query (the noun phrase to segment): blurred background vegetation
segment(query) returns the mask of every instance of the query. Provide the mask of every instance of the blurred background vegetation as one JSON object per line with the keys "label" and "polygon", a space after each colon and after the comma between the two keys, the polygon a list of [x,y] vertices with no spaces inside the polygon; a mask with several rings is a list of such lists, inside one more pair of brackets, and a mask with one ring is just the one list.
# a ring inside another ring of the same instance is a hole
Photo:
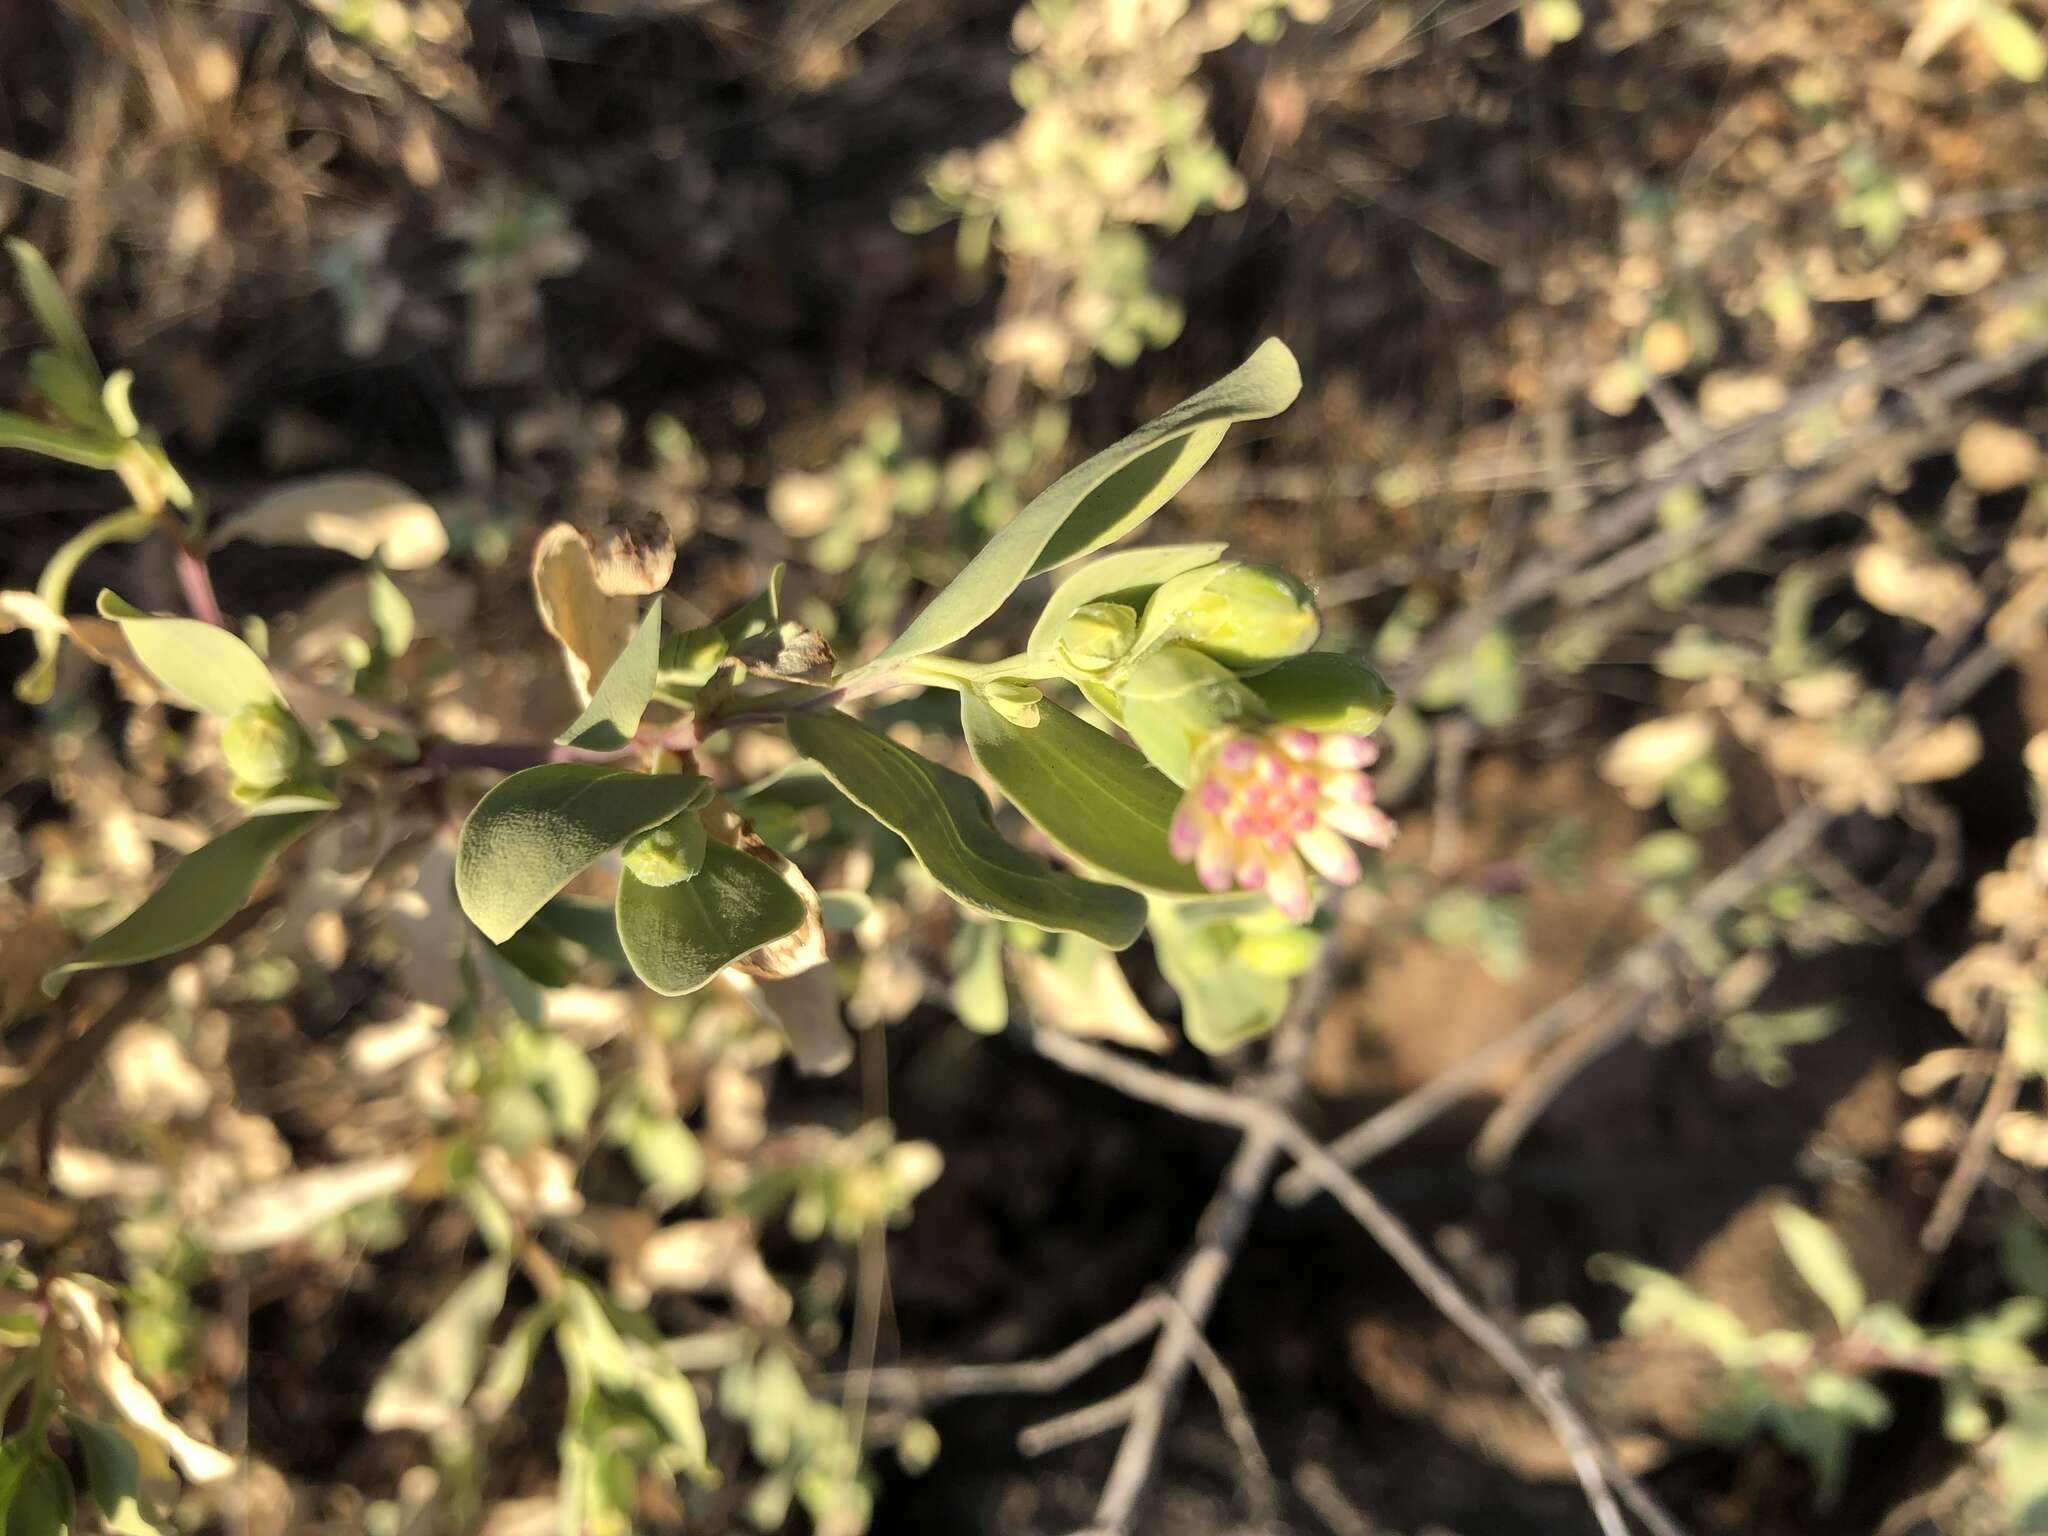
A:
{"label": "blurred background vegetation", "polygon": [[[36,243],[197,495],[224,518],[281,484],[328,474],[403,527],[398,484],[432,504],[448,540],[399,570],[411,631],[392,656],[349,645],[378,599],[344,554],[231,541],[213,557],[220,596],[300,666],[391,674],[415,717],[457,740],[532,736],[574,706],[526,585],[539,530],[654,512],[675,535],[680,608],[702,624],[789,563],[786,607],[856,657],[1058,472],[1279,334],[1304,362],[1302,403],[1232,442],[1161,523],[1311,576],[1336,634],[1377,656],[1402,692],[1381,781],[1403,839],[1334,915],[1337,982],[1312,1036],[1305,1114],[1332,1135],[1423,1090],[1429,1114],[1369,1121],[1374,1185],[1580,1398],[1694,1532],[1978,1533],[2048,1521],[2048,1382],[2034,1356],[2048,1292],[2048,845],[2034,839],[2048,768],[2048,91],[2037,0],[267,0],[21,0],[0,8],[0,231]],[[997,1035],[1013,1004],[1208,1074],[1148,956],[1010,949],[795,792],[749,808],[777,849],[822,862],[860,1062],[839,1080],[799,1081],[743,988],[663,1004],[612,985],[601,954],[568,958],[566,1003],[465,1014],[449,932],[447,807],[416,807],[306,854],[254,924],[118,1001],[44,1010],[35,980],[204,837],[221,806],[218,742],[68,655],[44,698],[0,702],[0,991],[9,1258],[102,1276],[139,1378],[243,1470],[180,1495],[172,1529],[509,1535],[557,1528],[565,1376],[537,1332],[644,1316],[668,1374],[702,1399],[716,1488],[676,1493],[643,1472],[661,1413],[606,1449],[622,1529],[1047,1532],[1085,1524],[1110,1445],[1021,1457],[1018,1430],[1101,1393],[949,1399],[882,1368],[1042,1357],[1118,1312],[1179,1262],[1228,1146],[1071,1078]],[[1209,1330],[1264,1448],[1253,1463],[1206,1400],[1179,1415],[1144,1531],[1513,1532],[1592,1528],[1563,1453],[1513,1389],[1325,1202],[1262,1209]],[[103,479],[15,455],[0,470],[0,586],[28,589],[64,539],[120,503]],[[138,1016],[52,1111],[32,1085],[100,1005]],[[0,303],[0,409],[32,409],[30,313]],[[171,572],[115,545],[79,581],[175,607]],[[570,1275],[475,1268],[492,1223],[537,1234]],[[427,1142],[445,1180],[361,1178]],[[393,1351],[421,1336],[467,1360],[435,1373]]]}

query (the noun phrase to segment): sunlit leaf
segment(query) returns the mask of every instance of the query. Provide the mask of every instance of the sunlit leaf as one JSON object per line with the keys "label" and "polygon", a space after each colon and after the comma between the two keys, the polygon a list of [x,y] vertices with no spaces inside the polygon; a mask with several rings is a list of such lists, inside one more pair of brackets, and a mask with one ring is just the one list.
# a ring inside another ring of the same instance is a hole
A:
{"label": "sunlit leaf", "polygon": [[1212,1054],[1234,1049],[1271,1032],[1284,1013],[1291,990],[1288,982],[1248,966],[1238,955],[1239,936],[1231,923],[1202,921],[1198,908],[1184,914],[1164,903],[1154,909],[1152,925],[1155,952],[1163,975],[1182,1001],[1182,1033],[1199,1049]]}
{"label": "sunlit leaf", "polygon": [[926,760],[838,711],[790,715],[787,730],[798,751],[816,762],[845,794],[904,840],[941,886],[970,909],[1053,931],[1078,931],[1114,949],[1133,943],[1145,922],[1145,902],[1138,893],[1069,875],[1017,849],[1002,836],[979,789],[967,778]]}
{"label": "sunlit leaf", "polygon": [[544,764],[509,775],[484,796],[465,823],[457,849],[456,888],[464,913],[493,943],[507,940],[592,862],[627,839],[700,802],[710,786],[701,776],[685,774],[649,775],[601,764]]}
{"label": "sunlit leaf", "polygon": [[607,752],[630,744],[654,692],[661,647],[661,608],[659,603],[652,604],[633,636],[594,688],[583,712],[557,739],[558,743]]}
{"label": "sunlit leaf", "polygon": [[437,564],[449,548],[445,527],[435,509],[407,486],[385,475],[366,473],[338,473],[302,479],[270,490],[216,525],[210,542],[216,547],[239,540],[268,545],[312,545],[365,560],[374,559],[391,570],[417,570]]}
{"label": "sunlit leaf", "polygon": [[1082,865],[1122,883],[1164,894],[1194,896],[1204,892],[1192,869],[1172,856],[1167,839],[1181,791],[1134,749],[1047,699],[1040,702],[1037,726],[1025,730],[1006,719],[971,691],[961,694],[962,726],[975,761],[1010,801],[1060,848]]}
{"label": "sunlit leaf", "polygon": [[225,717],[250,704],[283,704],[282,696],[265,663],[247,643],[224,628],[194,619],[149,614],[130,605],[111,592],[102,591],[98,605],[101,616],[118,624],[137,660],[176,703]]}
{"label": "sunlit leaf", "polygon": [[1781,1203],[1772,1213],[1780,1243],[1800,1276],[1826,1306],[1844,1333],[1850,1330],[1866,1305],[1865,1291],[1849,1253],[1835,1233],[1822,1221],[1796,1206]]}
{"label": "sunlit leaf", "polygon": [[1028,576],[1063,565],[1127,534],[1174,495],[1214,453],[1231,423],[1268,417],[1286,408],[1300,391],[1300,374],[1291,352],[1278,340],[1267,340],[1237,370],[1062,476],[1009,521],[880,655],[848,676],[850,682],[951,644],[985,621]]}
{"label": "sunlit leaf", "polygon": [[621,874],[616,910],[621,944],[635,972],[652,990],[672,996],[695,992],[742,955],[797,930],[807,915],[800,897],[765,864],[725,844],[714,841],[707,846],[704,867],[695,878],[665,887],[646,886],[628,871]]}
{"label": "sunlit leaf", "polygon": [[490,1330],[504,1305],[510,1269],[509,1260],[499,1257],[481,1265],[467,1277],[418,1330],[397,1347],[373,1385],[364,1412],[364,1424],[373,1431],[414,1430],[431,1433],[445,1427],[460,1410],[476,1384]]}
{"label": "sunlit leaf", "polygon": [[265,869],[327,813],[322,809],[252,817],[185,857],[150,896],[123,920],[86,944],[72,960],[48,973],[41,984],[45,993],[54,998],[76,972],[130,965],[179,953],[209,938],[242,908]]}
{"label": "sunlit leaf", "polygon": [[983,1034],[1000,1034],[1009,1021],[1008,987],[1003,967],[1003,927],[997,923],[969,921],[961,923],[948,952],[948,967],[952,975],[951,996],[955,1014],[967,1028]]}

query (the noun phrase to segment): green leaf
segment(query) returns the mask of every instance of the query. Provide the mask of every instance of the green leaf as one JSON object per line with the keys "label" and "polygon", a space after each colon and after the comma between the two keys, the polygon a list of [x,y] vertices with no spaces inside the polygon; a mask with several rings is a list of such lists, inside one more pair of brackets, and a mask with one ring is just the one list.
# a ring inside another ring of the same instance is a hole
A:
{"label": "green leaf", "polygon": [[650,775],[599,764],[544,764],[509,775],[483,797],[464,825],[458,848],[455,886],[462,908],[477,928],[495,943],[507,940],[592,862],[629,838],[702,801],[711,786],[702,776],[685,774]]}
{"label": "green leaf", "polygon": [[7,1513],[6,1536],[66,1536],[75,1518],[75,1496],[68,1469],[54,1457],[46,1453],[35,1454],[17,1488]]}
{"label": "green leaf", "polygon": [[1123,678],[1120,694],[1122,722],[1146,759],[1175,783],[1187,780],[1193,754],[1218,728],[1265,719],[1265,705],[1231,670],[1191,646],[1171,643],[1159,646],[1132,666]]}
{"label": "green leaf", "polygon": [[138,661],[178,704],[225,717],[250,704],[284,704],[283,698],[265,663],[245,641],[221,627],[193,619],[149,614],[130,605],[110,591],[102,591],[98,605],[100,615],[117,623]]}
{"label": "green leaf", "polygon": [[455,1418],[475,1387],[491,1327],[503,1309],[510,1270],[510,1260],[498,1257],[481,1265],[464,1279],[418,1330],[397,1347],[371,1389],[364,1411],[364,1424],[373,1431],[414,1430],[430,1433],[443,1429]]}
{"label": "green leaf", "polygon": [[1822,1221],[1796,1206],[1785,1204],[1773,1210],[1773,1219],[1781,1245],[1800,1276],[1826,1306],[1844,1333],[1849,1331],[1866,1306],[1865,1290],[1848,1252],[1834,1232]]}
{"label": "green leaf", "polygon": [[104,1517],[104,1528],[112,1536],[161,1536],[160,1528],[145,1516],[139,1502],[139,1462],[134,1446],[120,1431],[69,1409],[62,1414],[84,1456],[87,1486]]}
{"label": "green leaf", "polygon": [[1288,982],[1247,965],[1239,955],[1239,935],[1233,923],[1200,921],[1163,904],[1154,907],[1152,925],[1155,952],[1163,975],[1182,1001],[1182,1032],[1199,1050],[1214,1054],[1234,1049],[1271,1032],[1284,1013],[1291,990]]}
{"label": "green leaf", "polygon": [[[34,1460],[37,1448],[25,1433],[0,1444],[0,1522],[5,1520]],[[5,1529],[4,1524],[0,1524],[0,1531]]]}
{"label": "green leaf", "polygon": [[[139,541],[154,528],[154,519],[132,507],[97,519],[62,544],[45,566],[37,584],[36,593],[50,610],[61,615],[66,605],[72,578],[87,556],[108,543]],[[38,628],[33,635],[38,660],[16,684],[15,695],[25,703],[44,703],[52,696],[61,641],[59,634]]]}
{"label": "green leaf", "polygon": [[504,1413],[523,1388],[542,1344],[557,1321],[557,1311],[551,1303],[537,1303],[519,1315],[484,1373],[473,1398],[476,1411],[488,1420],[494,1420]]}
{"label": "green leaf", "polygon": [[1975,27],[1980,40],[2002,69],[2012,78],[2030,84],[2040,82],[2048,72],[2048,50],[2037,27],[2009,6],[1994,3],[1984,5],[1977,13]]}
{"label": "green leaf", "polygon": [[1054,591],[1033,628],[1026,650],[1035,655],[1048,655],[1054,652],[1061,628],[1077,609],[1094,601],[1153,588],[1174,577],[1215,562],[1228,548],[1227,543],[1207,543],[1151,546],[1116,552],[1093,562],[1066,579]]}
{"label": "green leaf", "polygon": [[560,1295],[562,1313],[557,1329],[558,1342],[581,1355],[580,1363],[596,1386],[619,1393],[633,1388],[637,1374],[629,1352],[601,1296],[590,1283],[577,1275],[564,1275]]}
{"label": "green leaf", "polygon": [[404,656],[410,647],[415,633],[415,615],[412,605],[381,564],[373,564],[369,571],[367,592],[369,616],[377,635],[379,649],[384,659],[394,661]]}
{"label": "green leaf", "polygon": [[120,457],[120,447],[108,440],[67,427],[52,426],[14,412],[0,411],[0,448],[19,448],[83,467],[95,469],[111,469]]}
{"label": "green leaf", "polygon": [[961,694],[962,725],[974,760],[1012,803],[1063,851],[1079,863],[1114,880],[1148,891],[1177,896],[1199,896],[1204,890],[1191,868],[1172,857],[1167,838],[1182,791],[1132,748],[1047,699],[1039,704],[1037,725],[1027,730],[1013,724],[971,691]]}
{"label": "green leaf", "polygon": [[103,404],[103,385],[80,372],[71,360],[55,350],[43,349],[34,353],[29,360],[30,377],[37,391],[51,407],[70,424],[89,434],[112,437],[119,435]]}
{"label": "green leaf", "polygon": [[628,965],[619,941],[612,901],[558,895],[547,903],[531,922],[558,938],[583,949],[590,957],[622,969]]}
{"label": "green leaf", "polygon": [[622,945],[635,973],[653,990],[669,997],[695,992],[742,955],[795,931],[805,920],[806,910],[799,895],[768,865],[721,842],[708,843],[704,866],[693,879],[664,887],[647,886],[628,871],[622,872],[617,899],[617,925]]}
{"label": "green leaf", "polygon": [[9,238],[5,244],[15,264],[21,291],[53,347],[90,383],[96,393],[105,381],[76,316],[56,277],[41,253],[23,239]]}
{"label": "green leaf", "polygon": [[658,601],[650,606],[638,629],[595,688],[589,702],[577,720],[556,739],[561,744],[610,752],[631,743],[654,692],[661,648],[661,605]]}
{"label": "green leaf", "polygon": [[244,906],[264,870],[327,813],[324,809],[252,817],[185,857],[150,896],[123,920],[86,944],[72,960],[46,974],[41,987],[47,996],[57,997],[74,973],[130,965],[175,954],[199,944],[223,926]]}
{"label": "green leaf", "polygon": [[1009,997],[1002,959],[1004,943],[1002,924],[967,920],[961,924],[949,948],[949,968],[952,973],[951,997],[956,1015],[967,1028],[981,1034],[1001,1034],[1009,1020]]}
{"label": "green leaf", "polygon": [[985,798],[970,780],[925,759],[836,710],[789,715],[786,728],[798,752],[818,763],[843,793],[902,838],[937,882],[965,906],[991,916],[1018,920],[1045,930],[1079,932],[1113,949],[1127,947],[1144,928],[1145,904],[1139,894],[1067,874],[1013,847],[997,829]]}
{"label": "green leaf", "polygon": [[1242,681],[1260,699],[1277,722],[1323,731],[1341,731],[1365,734],[1376,729],[1395,705],[1395,695],[1379,673],[1361,659],[1337,652],[1310,652],[1284,660]]}
{"label": "green leaf", "polygon": [[1224,378],[1062,476],[1003,527],[887,648],[845,680],[851,682],[952,644],[988,618],[1026,578],[1081,557],[1130,532],[1174,495],[1214,453],[1231,423],[1269,417],[1286,408],[1300,391],[1299,367],[1285,345],[1276,339],[1263,343],[1245,363]]}

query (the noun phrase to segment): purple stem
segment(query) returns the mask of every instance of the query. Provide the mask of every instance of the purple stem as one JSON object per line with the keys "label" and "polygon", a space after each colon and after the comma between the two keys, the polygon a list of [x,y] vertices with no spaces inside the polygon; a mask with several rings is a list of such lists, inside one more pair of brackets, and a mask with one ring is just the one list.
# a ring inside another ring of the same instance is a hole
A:
{"label": "purple stem", "polygon": [[210,573],[203,557],[181,542],[177,546],[174,561],[178,578],[186,604],[193,617],[212,625],[225,628],[226,623],[212,583]]}

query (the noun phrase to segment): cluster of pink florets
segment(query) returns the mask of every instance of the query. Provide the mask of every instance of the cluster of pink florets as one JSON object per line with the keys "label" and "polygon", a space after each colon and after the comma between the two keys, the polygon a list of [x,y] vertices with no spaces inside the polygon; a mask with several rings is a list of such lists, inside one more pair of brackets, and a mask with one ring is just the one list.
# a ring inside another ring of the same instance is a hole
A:
{"label": "cluster of pink florets", "polygon": [[1360,879],[1361,863],[1347,839],[1380,849],[1391,844],[1395,824],[1375,803],[1373,782],[1365,770],[1377,760],[1377,747],[1365,736],[1353,733],[1322,734],[1302,727],[1281,726],[1258,733],[1236,730],[1221,731],[1196,753],[1187,790],[1171,828],[1171,848],[1176,859],[1193,864],[1204,887],[1218,893],[1234,888],[1265,892],[1287,917],[1306,922],[1315,908],[1307,868],[1336,884],[1349,885]]}

